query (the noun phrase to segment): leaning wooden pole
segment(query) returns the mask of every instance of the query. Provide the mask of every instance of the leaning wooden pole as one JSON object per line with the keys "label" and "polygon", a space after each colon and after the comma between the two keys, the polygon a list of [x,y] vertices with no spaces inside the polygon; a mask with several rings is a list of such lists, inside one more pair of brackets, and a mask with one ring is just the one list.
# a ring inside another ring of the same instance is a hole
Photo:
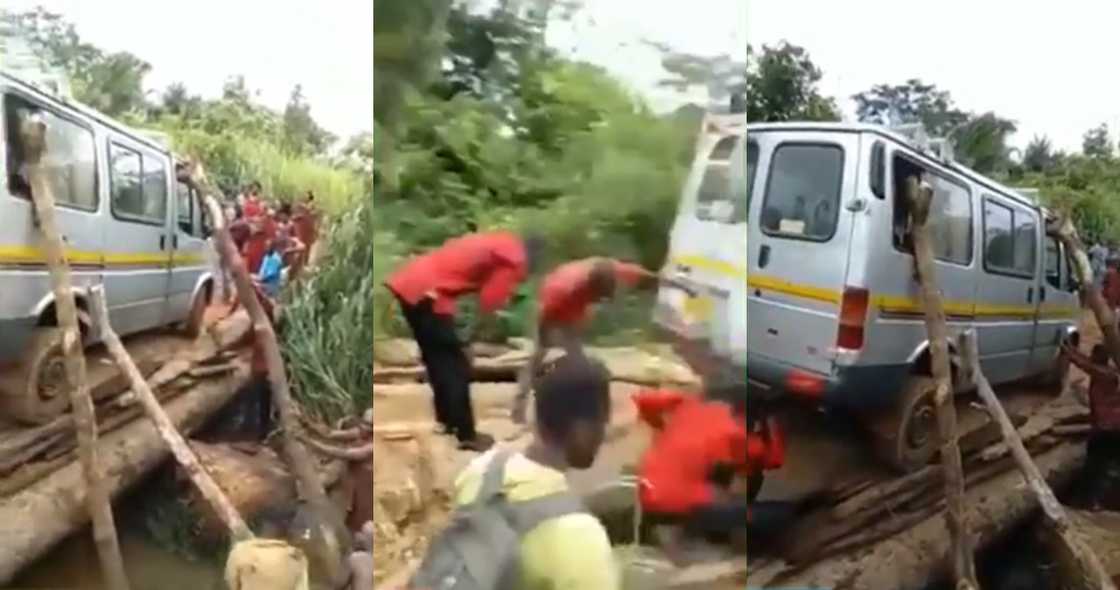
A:
{"label": "leaning wooden pole", "polygon": [[46,150],[46,126],[42,120],[32,117],[20,122],[20,132],[27,173],[38,223],[43,237],[43,249],[50,276],[58,325],[62,332],[69,397],[74,419],[80,459],[87,488],[86,501],[91,518],[94,539],[103,573],[109,587],[115,590],[127,590],[129,586],[119,547],[110,498],[100,470],[96,451],[97,435],[95,412],[86,377],[86,368],[76,304],[63,240],[55,216],[55,200],[40,160]]}
{"label": "leaning wooden pole", "polygon": [[909,205],[916,276],[920,288],[926,327],[928,333],[932,373],[935,383],[934,399],[941,442],[940,459],[944,476],[946,503],[946,523],[951,537],[953,575],[959,589],[979,587],[976,577],[972,540],[965,521],[964,478],[957,433],[957,419],[954,401],[954,392],[948,350],[948,334],[942,301],[935,274],[935,262],[928,225],[929,212],[933,196],[932,189],[914,176],[906,182],[906,195]]}
{"label": "leaning wooden pole", "polygon": [[1112,590],[1116,587],[1094,551],[1074,530],[1073,524],[1023,444],[1018,432],[996,396],[990,384],[980,370],[978,351],[975,332],[971,330],[962,337],[968,341],[961,352],[967,355],[964,360],[971,368],[978,392],[989,413],[999,425],[1005,443],[1047,519],[1076,562],[1082,578],[1076,586],[1093,589]]}
{"label": "leaning wooden pole", "polygon": [[103,287],[91,288],[88,298],[90,309],[98,327],[98,334],[120,370],[129,380],[132,391],[158,432],[201,495],[210,505],[219,518],[229,530],[231,539],[236,542],[252,538],[253,534],[237,510],[202,465],[184,438],[175,427],[110,324]]}
{"label": "leaning wooden pole", "polygon": [[[326,522],[333,522],[334,507],[315,468],[312,456],[300,441],[301,426],[290,391],[284,364],[273,327],[258,299],[245,263],[233,243],[220,206],[213,196],[200,166],[193,164],[190,169],[182,168],[177,171],[179,179],[197,190],[205,202],[219,254],[230,270],[234,280],[239,301],[251,317],[255,339],[262,345],[266,359],[268,376],[273,404],[278,410],[282,428],[282,452],[299,485],[299,489],[310,505]],[[348,536],[337,530],[324,531],[334,544],[339,544],[337,559],[321,557],[330,580],[344,580],[347,574],[342,553],[348,553],[348,547],[341,547],[348,542]]]}
{"label": "leaning wooden pole", "polygon": [[1104,342],[1115,365],[1120,368],[1120,331],[1117,326],[1115,313],[1108,305],[1094,280],[1090,261],[1073,223],[1068,215],[1063,215],[1047,223],[1047,233],[1060,241],[1066,249],[1073,270],[1080,285],[1081,292],[1086,303],[1092,311],[1102,331]]}

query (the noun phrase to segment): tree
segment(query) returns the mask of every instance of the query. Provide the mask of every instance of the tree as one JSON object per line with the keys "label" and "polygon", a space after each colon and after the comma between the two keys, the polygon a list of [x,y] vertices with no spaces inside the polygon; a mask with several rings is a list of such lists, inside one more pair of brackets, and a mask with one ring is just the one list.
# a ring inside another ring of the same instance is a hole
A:
{"label": "tree", "polygon": [[120,116],[129,112],[144,110],[147,106],[143,89],[143,80],[152,67],[147,62],[128,52],[106,53],[93,45],[83,42],[72,24],[67,22],[59,15],[40,8],[16,14],[11,19],[19,33],[40,49],[51,64],[64,70],[70,79],[73,94],[76,99],[111,116]]}
{"label": "tree", "polygon": [[1018,129],[1013,121],[1000,118],[992,112],[977,116],[971,116],[967,123],[959,127],[952,135],[959,158],[967,165],[980,173],[987,174],[1006,173],[1011,166],[1010,149],[1007,143],[1008,138]]}
{"label": "tree", "polygon": [[840,121],[840,113],[833,99],[822,96],[816,88],[823,74],[804,49],[783,41],[776,47],[764,46],[761,54],[757,56],[749,46],[746,79],[747,96],[746,101],[748,121],[774,121],[807,120]]}
{"label": "tree", "polygon": [[288,103],[283,114],[283,130],[286,147],[295,154],[303,154],[312,155],[321,153],[335,140],[334,136],[319,126],[310,114],[310,106],[306,101],[302,93],[302,87],[297,84],[293,89]]}
{"label": "tree", "polygon": [[676,51],[670,45],[650,40],[643,40],[645,44],[662,52],[661,65],[668,75],[658,82],[659,86],[671,88],[683,94],[701,86],[707,92],[710,103],[728,105],[732,96],[745,95],[747,88],[747,62],[732,59],[729,55],[704,56]]}
{"label": "tree", "polygon": [[1112,157],[1112,147],[1109,138],[1109,132],[1107,124],[1103,123],[1101,125],[1086,132],[1083,137],[1082,152],[1087,156],[1093,158],[1106,159]]}
{"label": "tree", "polygon": [[1044,173],[1051,171],[1055,168],[1059,160],[1059,155],[1053,150],[1051,142],[1047,136],[1035,136],[1023,151],[1022,166],[1027,172]]}
{"label": "tree", "polygon": [[880,84],[867,91],[851,96],[857,104],[857,116],[860,121],[885,125],[921,123],[927,132],[934,136],[947,137],[970,119],[969,114],[957,108],[954,104],[949,92],[940,90],[933,84],[926,84],[917,79],[910,79],[902,84],[892,85]]}

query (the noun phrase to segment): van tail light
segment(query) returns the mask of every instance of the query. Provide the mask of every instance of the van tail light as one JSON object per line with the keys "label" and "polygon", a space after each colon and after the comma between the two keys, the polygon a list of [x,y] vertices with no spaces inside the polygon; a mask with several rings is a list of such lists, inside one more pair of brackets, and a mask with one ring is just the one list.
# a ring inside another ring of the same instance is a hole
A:
{"label": "van tail light", "polygon": [[798,369],[793,369],[786,375],[785,384],[785,388],[789,393],[811,399],[818,400],[824,396],[826,388],[826,381],[822,376]]}
{"label": "van tail light", "polygon": [[843,293],[839,318],[839,326],[836,343],[838,348],[850,350],[858,350],[862,348],[864,343],[864,332],[870,297],[868,290],[860,288],[847,287]]}

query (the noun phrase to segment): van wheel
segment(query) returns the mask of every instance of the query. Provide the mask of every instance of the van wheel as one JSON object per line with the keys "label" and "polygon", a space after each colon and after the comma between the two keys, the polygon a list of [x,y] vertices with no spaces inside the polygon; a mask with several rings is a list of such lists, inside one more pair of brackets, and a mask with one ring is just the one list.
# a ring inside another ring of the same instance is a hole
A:
{"label": "van wheel", "polygon": [[62,330],[54,327],[40,327],[32,334],[21,361],[18,365],[0,374],[0,404],[6,414],[20,422],[32,424],[44,424],[65,412],[69,406],[69,383],[65,365],[65,357],[62,344]]}
{"label": "van wheel", "polygon": [[193,339],[198,337],[203,332],[206,311],[209,304],[209,288],[202,288],[195,296],[192,302],[188,317],[184,324],[184,332],[186,336]]}
{"label": "van wheel", "polygon": [[898,471],[908,473],[926,466],[936,454],[940,443],[937,427],[936,409],[934,403],[935,382],[930,376],[912,375],[908,379],[894,409],[874,418],[871,425],[877,453],[881,458]]}

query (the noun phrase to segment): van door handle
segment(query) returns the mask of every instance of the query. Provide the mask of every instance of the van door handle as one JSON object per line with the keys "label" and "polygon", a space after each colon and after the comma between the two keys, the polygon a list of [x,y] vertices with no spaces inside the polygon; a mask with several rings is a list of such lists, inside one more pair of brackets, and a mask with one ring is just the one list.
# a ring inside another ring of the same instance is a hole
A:
{"label": "van door handle", "polygon": [[172,236],[172,248],[176,250],[179,248],[179,244],[178,235],[176,234]]}
{"label": "van door handle", "polygon": [[685,275],[691,274],[692,270],[691,266],[681,264],[677,264],[676,267],[677,273]]}
{"label": "van door handle", "polygon": [[1041,302],[1045,302],[1046,300],[1046,291],[1047,293],[1045,286],[1041,286],[1039,290],[1040,303]]}
{"label": "van door handle", "polygon": [[1027,293],[1027,302],[1029,303],[1033,303],[1033,297],[1034,291],[1033,287],[1029,287]]}
{"label": "van door handle", "polygon": [[759,254],[758,263],[759,268],[765,268],[768,264],[770,256],[770,247],[764,244],[760,246]]}
{"label": "van door handle", "polygon": [[160,251],[165,250],[166,242],[166,235],[161,235],[160,237],[159,244]]}

